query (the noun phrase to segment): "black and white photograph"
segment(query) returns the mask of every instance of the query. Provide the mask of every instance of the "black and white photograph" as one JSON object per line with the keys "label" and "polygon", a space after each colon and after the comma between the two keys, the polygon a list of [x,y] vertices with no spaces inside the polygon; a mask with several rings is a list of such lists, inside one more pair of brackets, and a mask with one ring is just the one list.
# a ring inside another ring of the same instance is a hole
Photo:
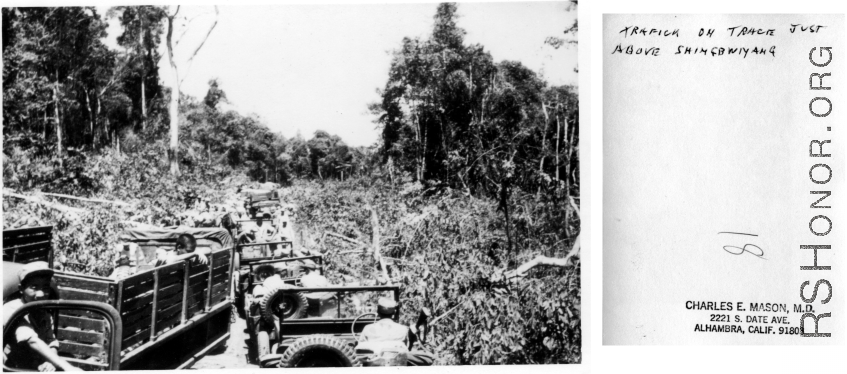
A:
{"label": "black and white photograph", "polygon": [[[240,4],[41,6],[3,4],[2,13],[2,79],[3,371],[236,369],[330,367],[583,364],[587,311],[581,265],[590,248],[581,246],[582,228],[581,160],[577,0],[553,2],[306,4],[244,5]],[[778,264],[779,254],[765,246],[767,260],[740,254],[731,260]],[[691,293],[696,300],[721,301],[721,295]],[[756,226],[724,225],[722,231],[755,230]],[[827,19],[825,32],[844,31]],[[731,298],[732,302],[774,300]]]}

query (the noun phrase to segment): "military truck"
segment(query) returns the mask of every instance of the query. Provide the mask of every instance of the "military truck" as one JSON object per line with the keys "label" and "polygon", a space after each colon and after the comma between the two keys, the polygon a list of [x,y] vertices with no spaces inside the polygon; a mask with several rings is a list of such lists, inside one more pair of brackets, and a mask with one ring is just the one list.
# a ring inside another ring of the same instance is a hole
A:
{"label": "military truck", "polygon": [[[234,243],[230,235],[223,229],[200,229],[174,228],[149,230],[128,230],[119,237],[125,248],[134,248],[139,259],[138,272],[126,278],[117,280],[103,277],[56,271],[54,277],[59,300],[42,301],[26,304],[11,316],[3,316],[9,322],[4,327],[4,339],[8,339],[15,321],[36,309],[46,310],[53,314],[59,354],[73,365],[86,370],[185,369],[209,352],[224,345],[230,335],[231,295]],[[45,261],[53,268],[52,227],[35,227],[3,231],[4,302],[17,297],[18,271],[23,264],[35,261]],[[189,260],[156,267],[140,264],[155,260],[156,251],[164,246],[173,247],[178,234],[189,233],[195,236],[199,247],[209,248],[208,265]],[[4,371],[21,371],[17,369],[4,366]]]}

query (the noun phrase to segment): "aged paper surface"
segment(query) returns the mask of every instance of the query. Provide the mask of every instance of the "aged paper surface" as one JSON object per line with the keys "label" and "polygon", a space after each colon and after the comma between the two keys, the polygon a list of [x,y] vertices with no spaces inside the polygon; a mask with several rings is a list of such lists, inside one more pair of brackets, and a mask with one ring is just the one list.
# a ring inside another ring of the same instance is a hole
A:
{"label": "aged paper surface", "polygon": [[604,344],[843,344],[845,327],[844,226],[844,152],[845,88],[844,17],[840,15],[608,15],[604,16],[604,196]]}

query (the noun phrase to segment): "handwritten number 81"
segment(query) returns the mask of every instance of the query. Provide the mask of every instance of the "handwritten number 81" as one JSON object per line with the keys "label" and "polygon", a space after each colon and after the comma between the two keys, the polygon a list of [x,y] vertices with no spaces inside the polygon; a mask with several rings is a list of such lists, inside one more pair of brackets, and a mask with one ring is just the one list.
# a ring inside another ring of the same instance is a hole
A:
{"label": "handwritten number 81", "polygon": [[[746,252],[751,254],[759,258],[767,259],[763,257],[764,253],[762,249],[758,246],[753,244],[746,244],[742,247],[734,246],[727,245],[722,248],[729,253],[735,255],[741,255]],[[753,248],[752,250],[749,248]]]}
{"label": "handwritten number 81", "polygon": [[[767,258],[764,258],[764,252],[761,247],[753,244],[744,244],[743,247],[728,245],[723,246],[723,249],[727,252],[733,255],[741,255],[745,253],[745,252],[755,256],[758,258],[767,260]],[[729,234],[738,235],[751,236],[755,237],[759,235],[737,232],[728,232],[724,231],[717,234]]]}

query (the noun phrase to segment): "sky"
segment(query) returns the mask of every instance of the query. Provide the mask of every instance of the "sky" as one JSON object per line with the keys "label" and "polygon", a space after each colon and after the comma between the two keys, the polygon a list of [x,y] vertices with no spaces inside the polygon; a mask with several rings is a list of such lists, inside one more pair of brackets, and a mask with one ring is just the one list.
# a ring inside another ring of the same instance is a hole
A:
{"label": "sky", "polygon": [[[216,78],[230,102],[221,109],[233,109],[244,115],[255,115],[273,131],[293,138],[298,132],[308,139],[318,129],[338,135],[350,146],[369,146],[378,139],[379,130],[367,108],[368,103],[380,101],[376,90],[385,86],[391,59],[391,51],[399,47],[403,37],[429,38],[437,3],[405,4],[229,5],[220,6],[216,25],[188,69],[188,58],[203,38],[215,18],[213,6],[182,6],[177,16],[175,56],[181,77],[181,92],[202,99],[207,92],[209,79]],[[550,85],[577,84],[577,49],[575,45],[554,49],[543,42],[549,36],[563,36],[562,32],[572,24],[577,12],[567,10],[567,2],[533,2],[529,3],[459,3],[457,25],[466,30],[465,44],[481,43],[496,61],[516,60],[543,75]],[[121,31],[117,21],[112,19],[106,44],[118,48],[114,40]],[[166,56],[159,63],[161,79],[168,85],[172,80]],[[167,56],[163,34],[161,54]]]}

